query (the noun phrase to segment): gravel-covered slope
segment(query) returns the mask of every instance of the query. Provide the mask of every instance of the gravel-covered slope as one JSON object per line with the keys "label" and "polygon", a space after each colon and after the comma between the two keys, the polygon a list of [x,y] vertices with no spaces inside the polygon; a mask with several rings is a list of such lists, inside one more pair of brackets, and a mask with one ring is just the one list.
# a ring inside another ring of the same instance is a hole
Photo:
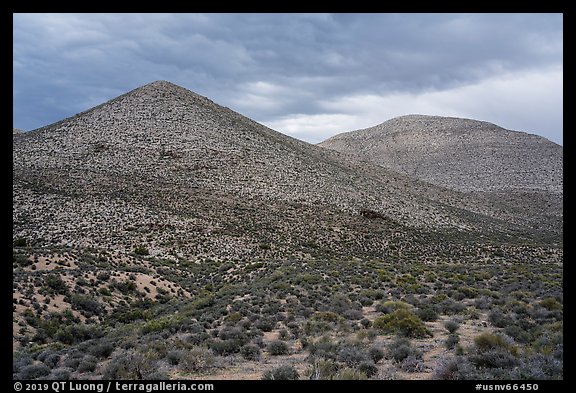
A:
{"label": "gravel-covered slope", "polygon": [[328,139],[319,145],[323,147],[355,155],[359,158],[407,174],[434,184],[461,191],[476,191],[487,192],[513,190],[511,191],[543,191],[561,194],[563,186],[562,147],[539,136],[504,129],[491,123],[467,119],[417,115],[409,115],[392,119],[374,127],[340,134]]}
{"label": "gravel-covered slope", "polygon": [[305,244],[315,244],[324,252],[342,255],[384,255],[391,239],[400,236],[417,248],[419,240],[412,230],[496,236],[559,236],[561,229],[556,218],[527,217],[483,196],[469,196],[366,163],[360,163],[344,155],[285,136],[190,91],[165,81],[159,81],[144,86],[80,114],[15,138],[13,146],[13,200],[14,238],[36,239],[43,244],[104,247],[128,251],[138,244],[147,244],[155,255],[182,254],[189,258],[201,256],[238,257],[272,255],[283,257],[304,252],[320,252],[318,247],[306,248]]}

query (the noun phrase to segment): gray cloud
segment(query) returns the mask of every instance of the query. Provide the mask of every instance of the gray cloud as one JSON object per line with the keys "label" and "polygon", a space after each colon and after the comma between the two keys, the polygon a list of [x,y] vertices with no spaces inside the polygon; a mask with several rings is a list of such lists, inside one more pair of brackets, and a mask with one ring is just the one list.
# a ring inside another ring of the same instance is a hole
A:
{"label": "gray cloud", "polygon": [[157,79],[166,79],[195,91],[254,119],[305,140],[316,142],[337,132],[374,125],[395,116],[416,112],[442,115],[469,116],[542,135],[562,144],[562,96],[563,20],[561,14],[206,14],[14,14],[14,127],[31,130],[86,109],[133,88]]}

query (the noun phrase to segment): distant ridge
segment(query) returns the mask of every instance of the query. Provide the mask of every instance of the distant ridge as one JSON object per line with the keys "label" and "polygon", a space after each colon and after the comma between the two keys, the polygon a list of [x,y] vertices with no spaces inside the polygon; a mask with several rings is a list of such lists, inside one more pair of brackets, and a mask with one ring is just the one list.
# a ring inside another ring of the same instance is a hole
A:
{"label": "distant ridge", "polygon": [[434,184],[460,191],[498,192],[503,191],[543,191],[560,194],[563,188],[562,147],[542,137],[521,132],[507,130],[491,123],[468,119],[418,115],[409,115],[392,119],[373,127],[340,134],[321,142],[320,146],[353,155],[358,158],[414,177]]}

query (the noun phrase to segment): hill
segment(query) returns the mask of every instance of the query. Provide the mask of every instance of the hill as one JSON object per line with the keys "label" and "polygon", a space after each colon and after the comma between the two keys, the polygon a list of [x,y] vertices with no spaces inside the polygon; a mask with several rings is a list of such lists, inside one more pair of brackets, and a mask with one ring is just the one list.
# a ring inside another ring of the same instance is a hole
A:
{"label": "hill", "polygon": [[465,192],[472,191],[486,192],[501,191],[543,191],[561,194],[563,187],[562,147],[542,137],[521,132],[507,130],[491,123],[467,119],[434,116],[408,115],[389,120],[379,125],[365,129],[343,133],[330,138],[318,144],[323,147],[355,155],[359,158],[437,185]]}

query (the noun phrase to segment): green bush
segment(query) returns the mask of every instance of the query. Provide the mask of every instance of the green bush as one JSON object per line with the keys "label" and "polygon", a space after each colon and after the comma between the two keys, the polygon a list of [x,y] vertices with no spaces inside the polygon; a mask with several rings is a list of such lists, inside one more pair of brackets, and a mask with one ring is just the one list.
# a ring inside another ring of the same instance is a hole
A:
{"label": "green bush", "polygon": [[452,349],[458,344],[460,340],[458,334],[449,334],[449,335],[445,342],[445,346],[448,350]]}
{"label": "green bush", "polygon": [[481,352],[485,352],[495,350],[510,350],[511,348],[510,344],[506,342],[502,336],[493,333],[485,332],[474,338],[474,342],[478,351]]}
{"label": "green bush", "polygon": [[73,309],[81,311],[85,316],[90,317],[95,315],[97,316],[103,314],[105,310],[103,306],[97,301],[88,296],[84,295],[75,294],[70,297],[70,303]]}
{"label": "green bush", "polygon": [[358,367],[358,370],[363,373],[369,378],[377,374],[378,370],[378,369],[375,364],[369,361],[365,361],[361,363],[360,363]]}
{"label": "green bush", "polygon": [[89,352],[92,355],[98,358],[103,359],[107,358],[112,354],[114,350],[114,346],[111,343],[107,342],[102,342],[104,343],[99,343],[90,349]]}
{"label": "green bush", "polygon": [[332,380],[336,375],[339,369],[338,364],[334,360],[326,359],[320,359],[313,362],[311,367],[308,372],[308,379],[313,380]]}
{"label": "green bush", "polygon": [[33,364],[23,367],[20,371],[18,375],[18,379],[27,380],[31,380],[46,376],[50,374],[50,368],[41,362],[40,364]]}
{"label": "green bush", "polygon": [[444,326],[447,330],[451,334],[456,332],[460,326],[458,322],[454,320],[449,320],[444,323]]}
{"label": "green bush", "polygon": [[480,353],[469,356],[469,360],[475,365],[480,368],[511,368],[516,366],[519,364],[519,360],[509,352],[505,350],[489,350]]}
{"label": "green bush", "polygon": [[289,353],[289,349],[286,343],[282,341],[278,340],[274,340],[267,345],[267,350],[270,355],[277,356],[282,355],[286,355]]}
{"label": "green bush", "polygon": [[240,352],[241,347],[242,343],[237,340],[231,339],[233,340],[223,340],[217,339],[210,342],[209,347],[218,355],[225,356]]}
{"label": "green bush", "polygon": [[127,351],[118,356],[114,357],[108,364],[103,375],[103,379],[108,380],[133,380],[144,379],[148,376],[154,374],[157,370],[156,361],[151,357],[132,351]]}
{"label": "green bush", "polygon": [[432,335],[421,320],[415,314],[408,310],[403,308],[400,308],[390,314],[389,314],[376,318],[373,323],[373,327],[385,333],[393,334],[395,333],[409,337],[418,338],[431,337]]}
{"label": "green bush", "polygon": [[382,349],[377,347],[371,347],[369,350],[368,354],[370,358],[375,364],[379,362],[384,356],[384,353]]}
{"label": "green bush", "polygon": [[356,367],[362,362],[367,360],[367,356],[365,354],[360,348],[353,346],[345,346],[340,349],[338,355],[338,360],[345,363],[348,367]]}
{"label": "green bush", "polygon": [[149,255],[149,251],[144,245],[140,245],[136,247],[135,246],[134,252],[135,254],[143,256]]}
{"label": "green bush", "polygon": [[166,358],[167,362],[171,365],[177,365],[180,363],[183,353],[183,351],[179,350],[172,350],[168,352],[167,351]]}
{"label": "green bush", "polygon": [[489,319],[491,323],[495,326],[499,328],[504,328],[509,325],[513,323],[512,319],[501,311],[499,310],[495,310],[489,313]]}
{"label": "green bush", "polygon": [[180,358],[179,364],[181,368],[186,371],[193,372],[204,372],[209,370],[213,368],[215,364],[215,359],[213,354],[208,349],[200,347],[195,347],[191,349],[183,352]]}
{"label": "green bush", "polygon": [[284,365],[277,368],[265,372],[262,378],[264,380],[299,380],[299,374],[293,366],[289,365]]}
{"label": "green bush", "polygon": [[539,305],[550,311],[559,310],[563,308],[562,304],[558,302],[555,298],[551,297],[548,297],[541,301],[540,301]]}
{"label": "green bush", "polygon": [[415,312],[416,315],[423,321],[430,322],[435,321],[438,319],[438,315],[436,311],[433,308],[429,307],[421,307],[423,308],[418,308]]}
{"label": "green bush", "polygon": [[98,361],[96,357],[91,355],[86,355],[80,362],[77,368],[77,371],[81,373],[89,372],[93,372],[96,368],[98,363]]}
{"label": "green bush", "polygon": [[255,361],[260,359],[261,353],[260,349],[257,345],[251,344],[245,344],[240,350],[240,352],[244,359],[249,360],[253,360]]}
{"label": "green bush", "polygon": [[59,294],[64,294],[64,295],[68,293],[68,288],[66,284],[61,277],[54,274],[50,274],[45,277],[45,285],[49,288],[49,292]]}
{"label": "green bush", "polygon": [[26,247],[27,245],[27,241],[25,238],[19,237],[21,238],[16,238],[13,242],[14,247]]}
{"label": "green bush", "polygon": [[388,354],[395,362],[399,363],[411,356],[418,358],[421,358],[422,354],[421,352],[413,347],[410,340],[405,337],[396,337],[388,346]]}

